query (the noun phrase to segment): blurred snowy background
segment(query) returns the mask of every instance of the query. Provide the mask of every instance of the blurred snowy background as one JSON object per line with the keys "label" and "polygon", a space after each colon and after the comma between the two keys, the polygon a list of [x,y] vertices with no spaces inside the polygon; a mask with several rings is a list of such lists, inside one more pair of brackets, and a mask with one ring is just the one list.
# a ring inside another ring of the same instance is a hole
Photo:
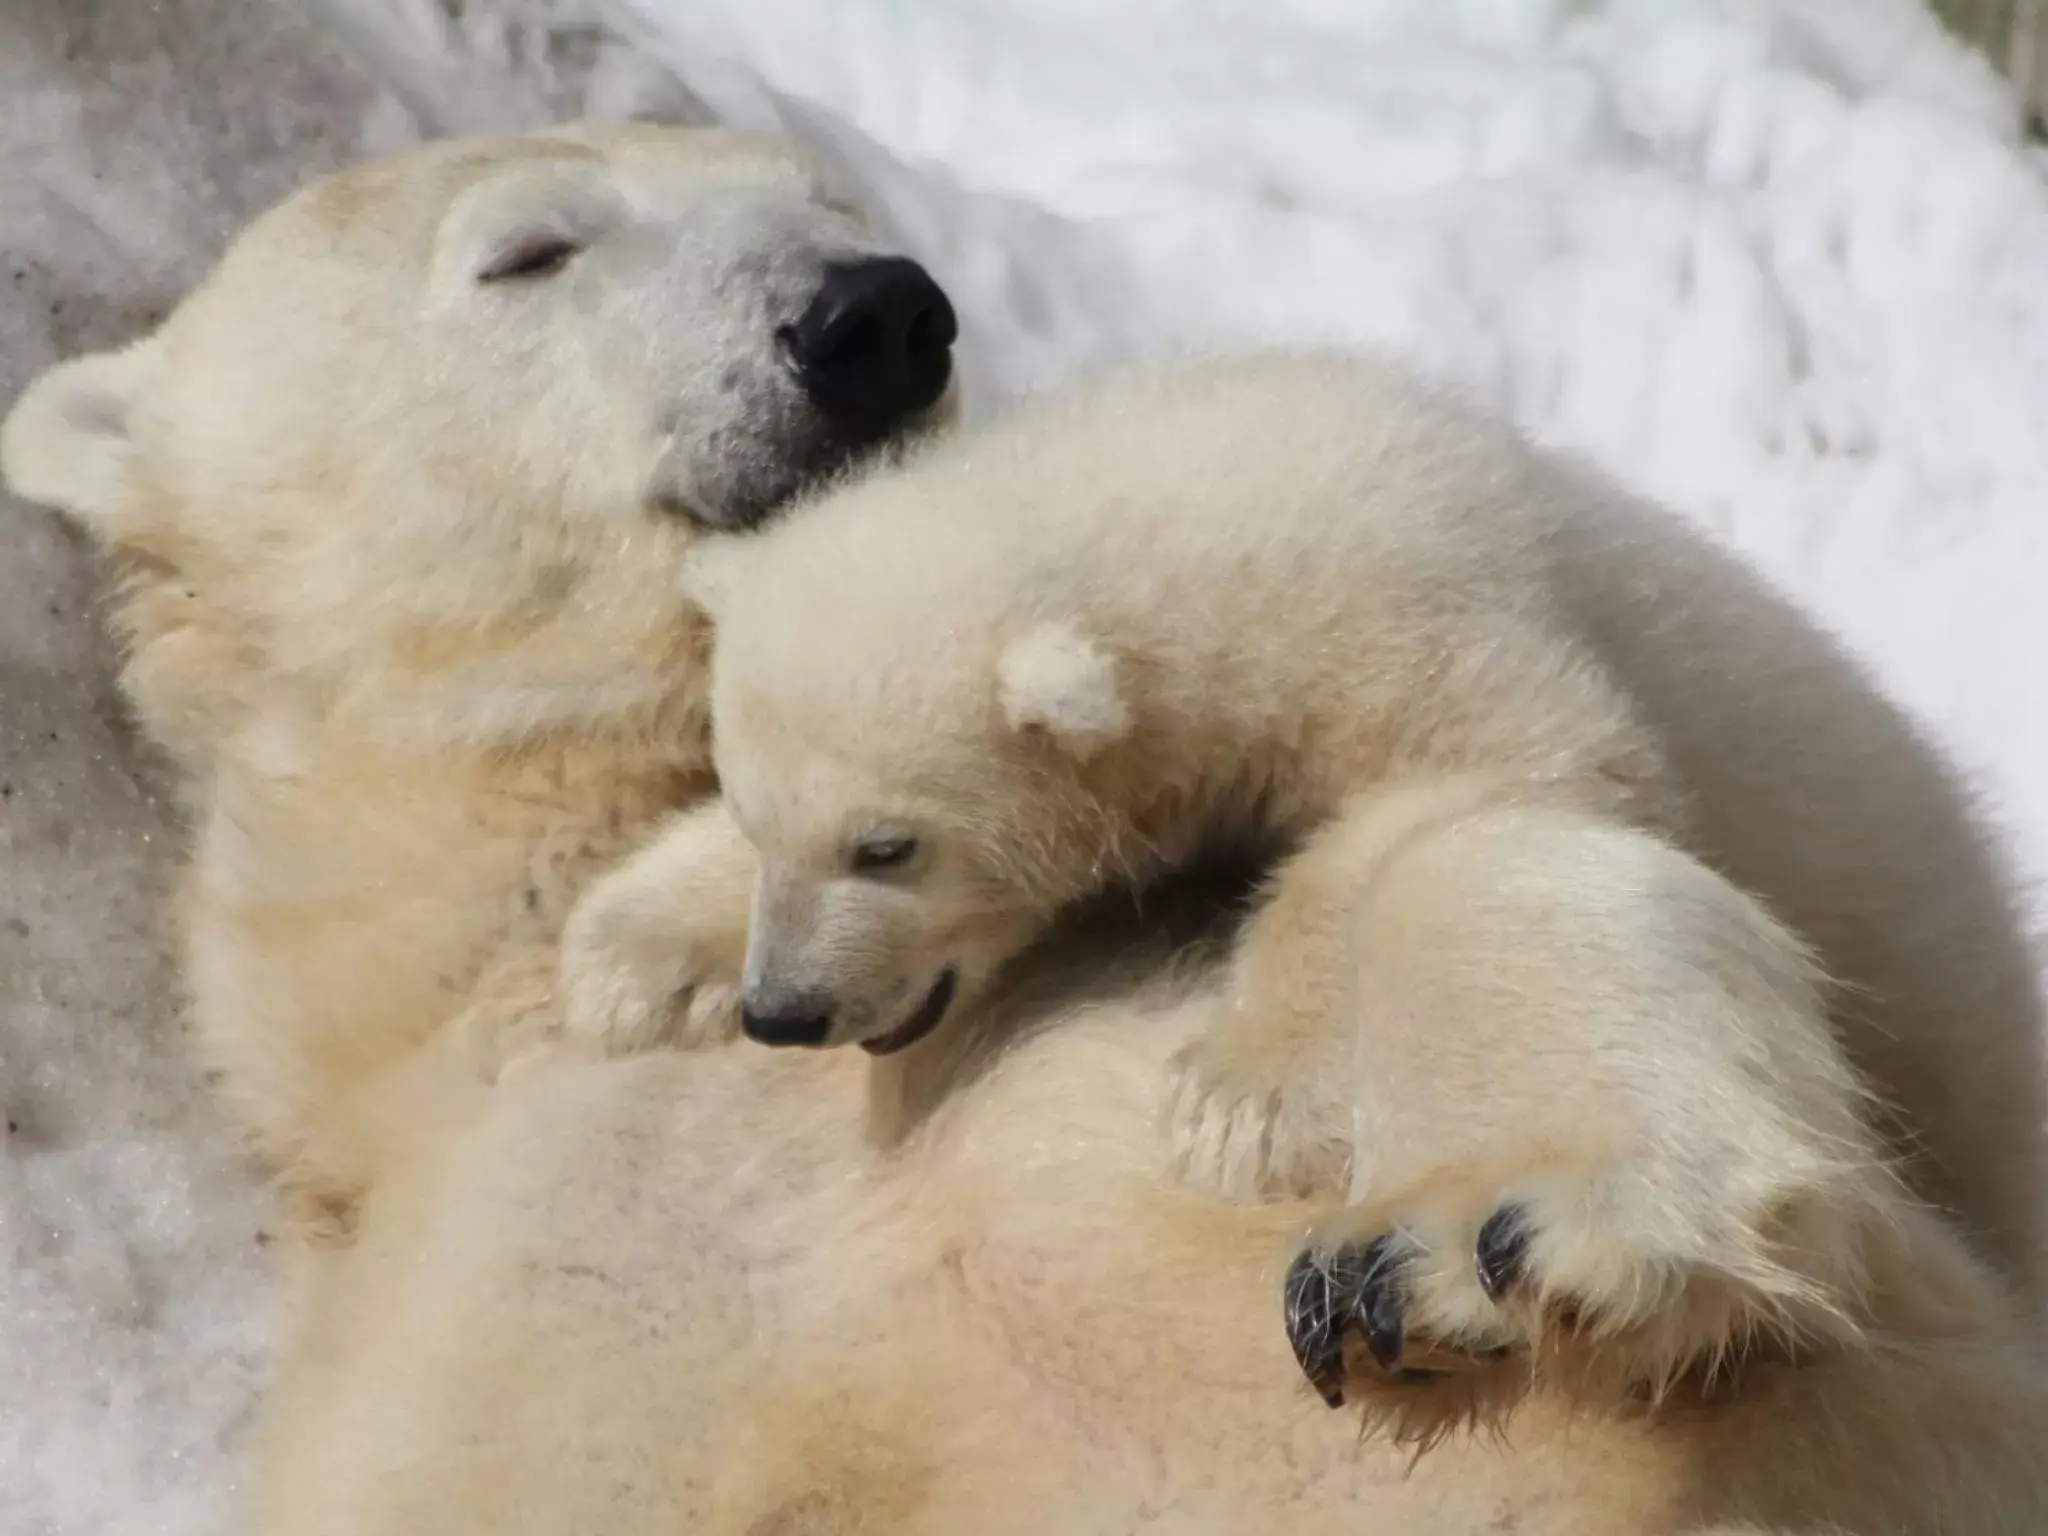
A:
{"label": "blurred snowy background", "polygon": [[[1914,0],[598,0],[0,0],[0,354],[0,401],[54,355],[130,332],[194,277],[235,224],[305,173],[418,136],[592,114],[779,126],[815,144],[952,291],[973,409],[1111,357],[1238,340],[1351,343],[1398,350],[1722,533],[1847,638],[1977,777],[2030,879],[2048,871],[2048,618],[2048,181],[2009,87]],[[152,911],[169,834],[146,759],[121,732],[92,624],[90,564],[51,521],[8,504],[0,523],[0,1093],[13,1127],[0,1152],[0,1530],[12,1536],[216,1531],[236,1495],[232,1447],[261,1374],[270,1325],[256,1240],[262,1203],[223,1145],[170,1026]],[[2035,42],[2010,1],[1956,0],[2014,60]]]}

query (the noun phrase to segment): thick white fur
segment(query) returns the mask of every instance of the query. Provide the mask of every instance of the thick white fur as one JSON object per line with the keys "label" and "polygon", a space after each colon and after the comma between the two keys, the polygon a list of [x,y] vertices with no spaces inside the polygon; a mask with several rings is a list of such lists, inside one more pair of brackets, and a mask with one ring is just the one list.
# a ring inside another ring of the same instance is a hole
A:
{"label": "thick white fur", "polygon": [[[862,1056],[733,1050],[601,1062],[552,1046],[560,926],[594,872],[676,806],[700,807],[631,868],[645,878],[680,847],[718,889],[744,883],[753,854],[706,798],[700,624],[670,599],[688,528],[644,513],[649,480],[677,469],[626,358],[692,360],[754,345],[703,292],[606,303],[567,306],[529,348],[433,278],[434,233],[460,191],[530,155],[671,186],[674,241],[718,227],[784,242],[811,217],[798,172],[768,145],[653,133],[452,146],[341,178],[272,216],[130,364],[58,371],[22,400],[0,450],[9,478],[69,510],[117,555],[132,700],[185,769],[197,836],[184,906],[195,1017],[231,1098],[309,1218],[280,1245],[292,1281],[288,1349],[257,1440],[252,1513],[259,1530],[380,1536],[552,1533],[1303,1531],[1594,1536],[2039,1530],[2044,1373],[1999,1287],[1945,1224],[1898,1204],[1899,1240],[1872,1248],[1856,1335],[1657,1410],[1594,1399],[1539,1371],[1501,1441],[1455,1434],[1419,1463],[1321,1407],[1301,1382],[1279,1322],[1278,1267],[1327,1200],[1230,1207],[1181,1186],[1150,1121],[1173,1061],[1233,997],[1212,969],[1166,963],[1161,911],[1083,914],[1009,990],[900,1060],[881,1101]],[[1761,1009],[1692,1037],[1668,1019],[1557,1011],[1521,1028],[1483,1008],[1486,971],[1426,977],[1481,989],[1443,1012],[1443,1053],[1426,1030],[1388,1036],[1438,1075],[1435,1101],[1383,1106],[1379,1153],[1442,1154],[1462,1126],[1529,1158],[1523,1126],[1550,1115],[1529,1041],[1611,1068],[1571,1087],[1589,1117],[1668,1109],[1680,1062],[1716,1063],[1717,1041],[1758,1042],[1785,1134],[1766,1142],[1751,1081],[1609,1164],[1622,1205],[1599,1239],[1645,1237],[1640,1196],[1701,1142],[1801,1151],[1844,1099],[1794,965],[1760,971],[1744,955],[1782,956],[1780,930],[1665,848],[1600,824],[1625,852],[1571,892],[1668,885],[1727,917],[1731,965],[1770,984]],[[2024,1056],[2025,1006],[1997,1026],[1970,1002],[1949,1045],[1903,1035],[1895,1065],[1933,1063],[1912,1123],[1951,1159],[1946,1182],[1983,1227],[2009,1196],[1998,1099],[1971,1086]],[[1450,837],[1403,885],[1418,939],[1465,911],[1469,882],[1528,867],[1494,915],[1515,932],[1517,892],[1558,890],[1551,838],[1580,844],[1579,810],[1540,806],[1531,820]],[[1972,843],[1935,824],[1916,870],[1940,870],[1949,896],[1925,943],[1948,956],[1975,924],[1982,992],[2004,987],[2004,909]],[[1116,433],[1053,414],[1020,461],[1053,497],[1125,459]],[[657,1026],[698,955],[730,971],[732,952],[652,946],[598,982],[612,1004],[650,980]],[[1294,455],[1283,436],[1215,486],[1216,506],[1288,505]],[[679,886],[647,880],[615,926],[579,915],[593,943],[675,927]],[[1582,995],[1575,955],[1520,948],[1528,997]],[[1105,724],[1030,666],[1024,721]],[[1179,459],[1131,439],[1130,474],[1184,487]],[[1649,945],[1699,938],[1676,899],[1646,914]],[[1864,894],[1877,905],[1909,898],[1880,849]],[[696,441],[728,406],[710,366]],[[1363,1382],[1374,1423],[1402,1401],[1394,1386]],[[1795,712],[1774,753],[1821,739]],[[1354,942],[1394,935],[1362,904]],[[657,344],[623,347],[606,315]],[[1850,1192],[1877,1188],[1852,1157]]]}

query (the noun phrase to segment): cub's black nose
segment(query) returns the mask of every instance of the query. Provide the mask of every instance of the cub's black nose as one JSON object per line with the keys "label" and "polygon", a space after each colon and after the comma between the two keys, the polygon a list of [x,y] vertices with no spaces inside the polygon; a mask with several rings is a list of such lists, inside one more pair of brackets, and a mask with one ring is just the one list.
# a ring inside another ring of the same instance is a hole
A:
{"label": "cub's black nose", "polygon": [[824,1044],[833,1022],[834,1010],[829,1000],[808,994],[774,999],[743,998],[741,1012],[742,1029],[747,1037],[763,1045],[782,1047],[818,1047]]}
{"label": "cub's black nose", "polygon": [[956,315],[944,292],[920,265],[902,257],[862,259],[829,264],[821,285],[800,318],[779,333],[805,392],[818,408],[864,440],[882,438],[939,399],[951,374],[951,349],[958,332]]}

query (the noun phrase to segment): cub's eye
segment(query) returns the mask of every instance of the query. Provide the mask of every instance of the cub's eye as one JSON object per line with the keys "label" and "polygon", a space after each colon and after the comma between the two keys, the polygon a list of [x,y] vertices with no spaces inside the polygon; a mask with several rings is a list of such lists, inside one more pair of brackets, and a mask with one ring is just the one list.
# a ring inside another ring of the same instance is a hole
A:
{"label": "cub's eye", "polygon": [[856,844],[851,853],[850,861],[852,869],[859,873],[875,873],[902,867],[914,857],[919,849],[916,838],[906,835],[889,835],[876,837]]}
{"label": "cub's eye", "polygon": [[476,274],[476,280],[481,284],[540,279],[559,273],[584,247],[576,238],[554,231],[534,231],[518,237],[490,256]]}

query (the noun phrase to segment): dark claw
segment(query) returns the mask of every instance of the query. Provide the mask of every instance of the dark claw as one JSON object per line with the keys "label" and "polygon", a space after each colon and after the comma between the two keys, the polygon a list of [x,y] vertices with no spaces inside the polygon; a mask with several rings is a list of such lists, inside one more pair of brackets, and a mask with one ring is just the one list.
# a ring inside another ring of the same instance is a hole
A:
{"label": "dark claw", "polygon": [[1387,1234],[1363,1246],[1347,1246],[1326,1252],[1305,1249],[1291,1264],[1282,1289],[1287,1336],[1302,1371],[1329,1407],[1341,1407],[1344,1401],[1344,1342],[1347,1331],[1357,1327],[1374,1359],[1385,1370],[1407,1380],[1422,1379],[1418,1374],[1398,1371],[1405,1343],[1401,1270],[1408,1254],[1405,1240]]}
{"label": "dark claw", "polygon": [[1400,1271],[1405,1257],[1402,1246],[1393,1235],[1383,1235],[1364,1248],[1361,1261],[1363,1270],[1357,1301],[1357,1317],[1370,1352],[1382,1368],[1391,1372],[1398,1367],[1402,1354],[1404,1329]]}
{"label": "dark claw", "polygon": [[1311,1250],[1304,1250],[1290,1265],[1283,1287],[1284,1318],[1289,1341],[1304,1375],[1330,1408],[1340,1408],[1344,1402],[1342,1341],[1348,1309],[1339,1296],[1347,1298],[1356,1282],[1348,1273],[1341,1281],[1336,1272],[1345,1255],[1333,1255],[1328,1265]]}
{"label": "dark claw", "polygon": [[[1287,1333],[1300,1369],[1329,1407],[1340,1408],[1345,1400],[1345,1345],[1347,1334],[1355,1328],[1373,1359],[1393,1382],[1418,1385],[1444,1379],[1444,1371],[1404,1365],[1407,1299],[1407,1267],[1420,1251],[1412,1239],[1397,1229],[1365,1243],[1328,1250],[1306,1249],[1294,1258],[1285,1276],[1283,1296]],[[1483,1290],[1496,1303],[1527,1277],[1532,1230],[1526,1211],[1511,1205],[1495,1211],[1480,1228],[1475,1245],[1475,1269]],[[1493,1363],[1510,1357],[1508,1346],[1482,1349],[1452,1340],[1449,1347],[1475,1361]]]}
{"label": "dark claw", "polygon": [[1515,1206],[1506,1206],[1494,1212],[1481,1227],[1476,1244],[1476,1271],[1479,1282],[1489,1299],[1496,1303],[1526,1275],[1529,1249],[1532,1235],[1524,1210]]}

